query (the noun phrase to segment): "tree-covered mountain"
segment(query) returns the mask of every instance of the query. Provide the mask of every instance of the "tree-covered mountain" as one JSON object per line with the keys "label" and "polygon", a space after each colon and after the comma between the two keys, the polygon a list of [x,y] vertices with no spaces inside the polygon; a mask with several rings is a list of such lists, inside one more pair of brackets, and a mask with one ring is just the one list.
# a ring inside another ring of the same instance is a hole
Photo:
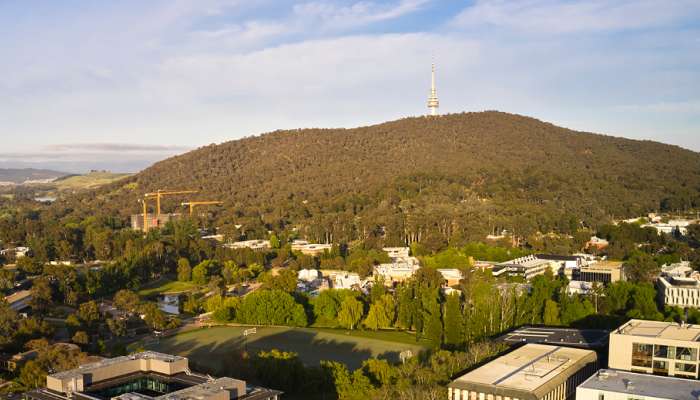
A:
{"label": "tree-covered mountain", "polygon": [[54,179],[68,175],[67,173],[52,170],[29,168],[0,168],[0,182],[9,182],[19,184],[28,181],[32,181]]}
{"label": "tree-covered mountain", "polygon": [[[209,146],[161,161],[140,173],[89,193],[77,195],[55,205],[76,216],[115,215],[124,218],[139,211],[137,200],[143,193],[159,189],[198,189],[200,193],[189,198],[224,201],[224,207],[208,209],[215,213],[216,225],[232,235],[240,224],[248,237],[267,236],[266,231],[297,229],[302,236],[321,241],[350,241],[374,236],[389,244],[431,240],[461,242],[505,229],[522,237],[538,231],[570,233],[580,226],[595,226],[614,217],[633,216],[662,208],[671,210],[700,207],[700,154],[671,145],[573,131],[531,118],[499,112],[479,112],[403,119],[372,126],[349,129],[307,129],[280,131]],[[164,207],[171,211],[185,198],[165,200]]]}

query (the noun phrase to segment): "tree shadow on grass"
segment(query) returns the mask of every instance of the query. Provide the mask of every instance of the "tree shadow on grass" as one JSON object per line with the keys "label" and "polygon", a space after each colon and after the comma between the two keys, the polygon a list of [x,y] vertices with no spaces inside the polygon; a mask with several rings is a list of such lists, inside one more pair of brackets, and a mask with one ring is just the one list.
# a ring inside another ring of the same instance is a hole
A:
{"label": "tree shadow on grass", "polygon": [[[303,364],[307,366],[317,367],[322,360],[338,361],[347,365],[350,370],[360,368],[364,360],[374,357],[387,360],[393,363],[400,362],[401,347],[415,351],[411,346],[396,343],[397,349],[376,349],[363,348],[363,338],[349,336],[347,341],[337,338],[327,338],[315,331],[303,329],[291,329],[269,334],[268,328],[259,328],[259,333],[245,337],[234,332],[230,338],[222,341],[208,343],[204,343],[196,338],[178,341],[174,337],[161,339],[160,342],[148,347],[154,350],[186,356],[197,365],[217,373],[224,373],[223,368],[232,354],[239,354],[244,351],[251,355],[255,355],[260,351],[268,351],[272,349],[297,353]],[[207,335],[205,331],[196,331],[202,335]]]}

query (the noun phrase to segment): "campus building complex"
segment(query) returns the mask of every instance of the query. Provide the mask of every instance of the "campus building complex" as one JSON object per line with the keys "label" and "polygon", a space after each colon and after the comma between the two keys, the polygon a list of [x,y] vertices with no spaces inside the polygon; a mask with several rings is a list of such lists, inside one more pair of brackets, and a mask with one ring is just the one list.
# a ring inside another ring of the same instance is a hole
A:
{"label": "campus building complex", "polygon": [[148,351],[126,356],[106,359],[93,363],[82,365],[78,368],[49,375],[46,379],[46,387],[27,392],[25,396],[30,400],[107,400],[111,399],[130,400],[277,400],[282,392],[263,388],[247,386],[245,381],[226,377],[215,378],[190,371],[187,358]]}
{"label": "campus building complex", "polygon": [[656,376],[617,370],[603,369],[581,384],[576,391],[576,400],[684,400],[697,400],[700,393],[700,381],[694,380]]}
{"label": "campus building complex", "polygon": [[609,367],[613,369],[667,376],[675,376],[685,378],[698,378],[698,352],[700,348],[700,325],[679,324],[671,322],[650,321],[633,319],[621,326],[610,334]]}
{"label": "campus building complex", "polygon": [[448,400],[563,400],[573,398],[577,385],[592,375],[598,369],[597,354],[591,350],[536,344],[527,344],[488,363],[452,381],[448,387]]}

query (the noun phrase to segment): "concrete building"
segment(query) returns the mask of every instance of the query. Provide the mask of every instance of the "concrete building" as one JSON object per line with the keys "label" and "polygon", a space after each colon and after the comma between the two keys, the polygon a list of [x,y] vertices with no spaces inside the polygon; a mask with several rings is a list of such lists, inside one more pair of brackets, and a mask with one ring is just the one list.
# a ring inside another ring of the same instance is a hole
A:
{"label": "concrete building", "polygon": [[609,369],[603,369],[578,386],[576,390],[576,400],[693,400],[697,400],[700,394],[700,381],[694,380],[656,376]]}
{"label": "concrete building", "polygon": [[559,271],[559,263],[549,260],[538,259],[536,255],[530,255],[505,262],[497,264],[492,270],[493,276],[523,276],[527,281],[538,275],[542,275],[549,269],[555,274]]}
{"label": "concrete building", "polygon": [[48,375],[46,379],[46,387],[25,393],[26,398],[32,400],[106,400],[110,399],[129,400],[231,400],[235,399],[258,400],[277,400],[282,392],[256,387],[247,386],[245,381],[226,377],[215,378],[190,371],[187,358],[148,351],[82,365],[75,369]]}
{"label": "concrete building", "polygon": [[386,252],[391,259],[395,259],[408,258],[410,255],[410,248],[408,247],[384,247],[386,248],[381,249]]}
{"label": "concrete building", "polygon": [[591,282],[573,280],[568,283],[567,290],[568,295],[587,295],[593,291],[593,283]]}
{"label": "concrete building", "polygon": [[411,278],[420,268],[416,258],[415,262],[409,258],[408,260],[382,264],[378,265],[374,267],[373,276],[383,280],[386,285],[391,285],[403,282]]}
{"label": "concrete building", "polygon": [[21,258],[25,256],[29,253],[30,249],[27,247],[23,247],[18,247],[1,250],[0,251],[0,255],[5,256],[14,256],[15,259]]}
{"label": "concrete building", "polygon": [[678,233],[683,236],[687,235],[688,230],[688,226],[698,221],[683,219],[677,219],[675,220],[670,220],[665,223],[660,221],[642,225],[642,227],[650,227],[655,229],[659,235],[664,234],[671,234]]}
{"label": "concrete building", "polygon": [[623,263],[619,261],[598,261],[580,267],[578,272],[574,272],[573,277],[574,280],[603,283],[604,284],[613,283],[618,281],[625,280],[624,274]]}
{"label": "concrete building", "polygon": [[25,309],[30,307],[30,303],[32,299],[32,294],[31,290],[21,290],[12,294],[5,296],[5,300],[9,305],[12,310],[17,311],[21,311]]}
{"label": "concrete building", "polygon": [[531,343],[546,344],[561,346],[595,350],[600,351],[607,348],[610,331],[595,329],[579,329],[555,327],[531,326],[526,325],[499,336],[496,341],[505,343],[509,345],[519,345]]}
{"label": "concrete building", "polygon": [[[149,229],[157,228],[162,227],[170,221],[173,220],[173,221],[182,218],[182,215],[178,213],[162,213],[157,217],[152,213],[146,213],[146,223]],[[144,231],[144,214],[132,214],[131,217],[131,225],[132,229],[137,230]]]}
{"label": "concrete building", "polygon": [[593,248],[599,250],[605,249],[609,246],[609,242],[607,240],[600,238],[596,236],[592,236],[588,242],[586,244],[586,248],[589,249]]}
{"label": "concrete building", "polygon": [[362,282],[358,273],[341,272],[330,275],[330,279],[332,283],[332,287],[335,289],[358,289],[362,287]]}
{"label": "concrete building", "polygon": [[325,251],[330,251],[332,248],[332,244],[318,244],[310,243],[305,240],[294,240],[291,246],[291,250],[300,252],[305,255],[313,256],[317,256],[321,254]]}
{"label": "concrete building", "polygon": [[694,278],[660,276],[656,282],[659,299],[664,305],[681,307],[691,307],[695,308],[700,307],[700,281]]}
{"label": "concrete building", "polygon": [[173,294],[164,294],[158,301],[158,308],[165,313],[175,315],[179,315],[180,313],[179,308],[180,302],[179,298],[179,294],[171,293]]}
{"label": "concrete building", "polygon": [[447,285],[447,286],[451,286],[458,285],[461,280],[462,280],[463,276],[462,272],[458,269],[454,268],[452,269],[438,269],[437,271],[441,274]]}
{"label": "concrete building", "polygon": [[700,348],[700,325],[679,324],[671,322],[649,321],[633,319],[622,325],[610,334],[610,348],[615,350],[609,353],[609,368],[641,373],[688,378],[698,378],[698,352]]}
{"label": "concrete building", "polygon": [[315,280],[319,279],[323,276],[321,274],[318,270],[314,269],[303,269],[298,272],[298,280],[307,282],[311,282]]}
{"label": "concrete building", "polygon": [[247,240],[245,241],[241,241],[230,243],[224,244],[224,247],[235,249],[242,249],[247,248],[251,249],[255,251],[264,251],[270,249],[270,240]]}
{"label": "concrete building", "polygon": [[3,357],[2,360],[2,368],[10,372],[18,371],[29,361],[35,359],[38,355],[38,351],[34,350],[31,350],[15,354],[11,356]]}
{"label": "concrete building", "polygon": [[596,352],[589,350],[538,344],[527,344],[476,369],[452,381],[448,386],[448,400],[563,400],[572,398],[578,385],[597,371],[597,357]]}
{"label": "concrete building", "polygon": [[681,278],[690,277],[694,270],[691,266],[689,261],[682,261],[678,263],[666,264],[661,267],[661,274],[665,276],[672,277],[679,277]]}

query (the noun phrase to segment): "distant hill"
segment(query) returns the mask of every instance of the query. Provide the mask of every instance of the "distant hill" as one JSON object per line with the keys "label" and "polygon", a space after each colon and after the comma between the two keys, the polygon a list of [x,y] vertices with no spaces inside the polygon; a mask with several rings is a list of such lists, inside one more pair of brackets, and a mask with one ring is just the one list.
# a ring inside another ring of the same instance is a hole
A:
{"label": "distant hill", "polygon": [[[620,216],[634,216],[661,208],[700,207],[700,154],[671,145],[573,131],[531,118],[499,112],[484,112],[445,115],[433,118],[417,117],[352,129],[308,129],[281,131],[208,146],[162,161],[133,176],[88,193],[59,202],[59,206],[74,210],[72,215],[118,215],[126,220],[127,214],[139,212],[136,201],[144,192],[159,189],[198,189],[202,193],[189,198],[225,201],[224,207],[215,210],[218,228],[233,233],[239,223],[250,236],[266,236],[266,230],[295,229],[312,240],[350,240],[374,236],[389,244],[420,239],[462,241],[505,229],[522,236],[538,231],[568,233],[582,224],[590,227]],[[174,209],[185,197],[164,201],[164,209]]]}
{"label": "distant hill", "polygon": [[56,179],[52,184],[59,190],[74,190],[93,189],[116,181],[132,175],[127,173],[114,173],[106,171],[94,171],[83,175],[69,175]]}
{"label": "distant hill", "polygon": [[45,169],[24,168],[18,169],[6,169],[0,168],[0,182],[10,182],[16,184],[20,184],[26,181],[40,181],[58,178],[69,174],[62,172]]}

